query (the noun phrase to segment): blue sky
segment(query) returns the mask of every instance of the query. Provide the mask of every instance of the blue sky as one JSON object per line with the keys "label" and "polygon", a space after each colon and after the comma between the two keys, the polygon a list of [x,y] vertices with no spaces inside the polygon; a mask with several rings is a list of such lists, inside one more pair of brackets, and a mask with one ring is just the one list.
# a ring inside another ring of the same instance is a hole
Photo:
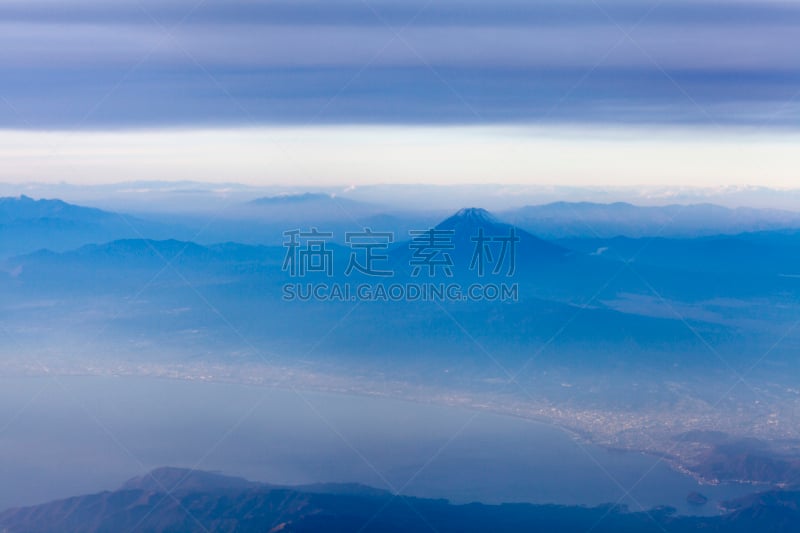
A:
{"label": "blue sky", "polygon": [[797,2],[688,0],[651,1],[587,0],[536,1],[418,0],[114,0],[5,0],[0,8],[0,129],[67,132],[242,129],[264,128],[369,127],[424,128],[527,127],[581,128],[591,137],[608,128],[673,129],[697,133],[708,142],[707,130],[757,132],[772,136],[793,135],[800,118],[800,10]]}

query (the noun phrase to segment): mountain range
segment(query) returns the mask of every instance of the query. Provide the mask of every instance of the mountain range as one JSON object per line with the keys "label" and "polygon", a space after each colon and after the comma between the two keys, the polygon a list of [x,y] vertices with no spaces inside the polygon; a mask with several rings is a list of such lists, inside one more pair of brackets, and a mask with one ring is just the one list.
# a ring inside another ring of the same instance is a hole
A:
{"label": "mountain range", "polygon": [[0,513],[0,528],[7,533],[108,533],[121,531],[172,532],[218,531],[223,532],[387,532],[436,531],[441,533],[458,532],[516,532],[520,531],[607,532],[665,532],[669,533],[770,531],[776,533],[791,532],[800,518],[800,493],[788,491],[769,492],[726,503],[729,512],[713,517],[678,516],[669,507],[643,512],[629,512],[626,508],[609,505],[595,508],[522,504],[486,505],[481,504],[453,505],[446,501],[397,496],[388,492],[357,485],[274,486],[213,473],[174,468],[161,468],[127,482],[117,490],[74,497],[30,507],[10,509]]}
{"label": "mountain range", "polygon": [[122,238],[166,238],[172,233],[186,234],[180,228],[124,214],[70,204],[57,199],[35,199],[22,195],[18,197],[8,197],[0,198],[0,258],[33,251],[44,248],[56,251],[66,251],[88,243],[99,243]]}
{"label": "mountain range", "polygon": [[[274,196],[237,204],[217,219],[142,218],[48,200],[19,197],[0,202],[0,312],[3,322],[0,350],[10,367],[29,372],[43,366],[73,373],[100,368],[110,372],[174,372],[174,368],[201,368],[206,376],[242,376],[270,380],[258,372],[279,367],[280,380],[315,372],[320,384],[330,375],[354,390],[375,392],[375,384],[395,379],[400,396],[440,394],[450,400],[476,395],[473,404],[536,409],[535,413],[582,413],[579,428],[594,427],[605,414],[627,416],[624,427],[647,427],[665,441],[681,430],[646,417],[676,409],[709,417],[733,379],[744,373],[756,389],[791,403],[798,369],[800,303],[800,233],[791,227],[763,229],[786,213],[745,211],[749,232],[700,236],[704,229],[694,225],[694,236],[654,235],[648,229],[607,237],[593,233],[548,237],[547,222],[513,222],[511,215],[470,206],[445,215],[392,213],[359,202],[342,204],[364,218],[345,216],[333,195]],[[798,456],[788,443],[765,454],[735,441],[715,443],[687,441],[693,452],[679,464],[705,479],[796,482]],[[425,286],[514,286],[513,298],[376,298],[375,288]],[[333,233],[321,246],[333,261],[330,272],[290,272],[288,259],[313,250],[306,241],[292,248],[292,235],[308,239],[313,229]],[[746,429],[754,419],[764,428],[784,412],[746,396],[727,396],[724,405]],[[119,498],[134,506],[160,489],[133,485],[125,493],[92,497],[92,505],[111,506],[106,498]],[[367,286],[367,297],[328,298],[308,295],[319,286]],[[557,211],[586,208],[590,214],[632,211],[634,226],[639,207],[551,205]],[[389,276],[346,269],[371,253]],[[224,490],[255,491],[264,503],[275,494],[263,486],[241,485]],[[630,434],[621,429],[613,434],[631,449],[651,449],[625,440]],[[456,521],[463,509],[438,502],[442,511]],[[318,491],[303,489],[301,500],[317,506]],[[719,221],[732,214],[732,210],[707,210]],[[381,246],[363,245],[376,234],[383,231]],[[483,275],[475,268],[478,257],[487,264]],[[295,296],[305,291],[307,298],[287,298],[287,286]],[[430,271],[424,265],[430,258],[439,261]],[[140,510],[121,510],[134,520]],[[79,501],[72,501],[77,516],[81,516]],[[214,495],[206,504],[220,506]],[[488,509],[495,520],[504,514]],[[738,438],[737,428],[723,428]]]}
{"label": "mountain range", "polygon": [[[144,285],[143,302],[110,319],[97,312],[90,317],[120,335],[147,335],[166,349],[172,345],[191,346],[181,333],[191,321],[203,325],[201,339],[215,338],[221,345],[237,343],[224,323],[217,326],[219,312],[249,339],[267,348],[305,352],[312,346],[322,353],[395,366],[413,362],[488,361],[461,331],[463,327],[504,362],[522,361],[548,344],[545,360],[578,361],[590,367],[609,365],[609,361],[637,366],[665,363],[710,364],[707,342],[731,361],[759,350],[792,320],[800,287],[789,274],[800,270],[793,234],[673,239],[547,240],[500,220],[481,208],[465,208],[429,227],[448,234],[449,247],[438,251],[453,263],[451,278],[438,267],[432,278],[424,268],[414,277],[414,239],[401,234],[387,246],[382,267],[395,271],[390,279],[344,272],[354,250],[337,241],[327,244],[334,264],[332,277],[314,273],[300,278],[282,270],[288,247],[229,243],[206,245],[180,240],[124,239],[85,245],[71,251],[39,251],[6,259],[0,269],[0,285],[8,297],[4,309],[17,308],[21,302],[51,301],[47,306],[34,306],[12,315],[9,326],[22,319],[29,324],[62,323],[101,297],[111,306]],[[354,300],[284,302],[282,288],[286,283],[371,283],[457,283],[464,287],[474,283],[517,284],[518,292],[515,301],[445,301],[441,302],[365,301],[353,309]],[[486,242],[491,255],[484,277],[473,267],[480,233],[486,238],[516,238],[514,257],[507,252],[502,270],[492,270],[502,257],[501,242]],[[302,332],[311,319],[318,329],[332,332],[319,344]],[[80,208],[72,218],[107,220],[115,215]],[[18,199],[18,205],[53,213],[60,204],[37,204],[31,199]],[[315,196],[267,201],[303,203],[329,200]],[[790,335],[775,356],[790,352],[796,338]],[[183,308],[183,312],[165,315],[163,310]]]}
{"label": "mountain range", "polygon": [[[231,241],[249,244],[280,245],[283,231],[299,227],[317,226],[322,231],[332,230],[340,243],[345,232],[369,227],[375,231],[390,231],[407,236],[409,230],[433,227],[447,216],[445,211],[428,208],[411,209],[361,201],[335,194],[306,192],[259,197],[244,201],[238,200],[207,207],[197,212],[179,205],[154,211],[146,206],[134,207],[124,213],[80,206],[55,199],[34,199],[24,195],[0,198],[0,257],[30,252],[43,248],[64,251],[85,244],[106,242],[117,239],[137,238],[194,240],[202,244]],[[635,239],[649,237],[689,239],[712,236],[800,229],[800,214],[789,211],[759,208],[729,208],[708,204],[640,206],[624,203],[557,202],[497,211],[499,222],[512,224],[540,238],[601,240],[622,237]]]}

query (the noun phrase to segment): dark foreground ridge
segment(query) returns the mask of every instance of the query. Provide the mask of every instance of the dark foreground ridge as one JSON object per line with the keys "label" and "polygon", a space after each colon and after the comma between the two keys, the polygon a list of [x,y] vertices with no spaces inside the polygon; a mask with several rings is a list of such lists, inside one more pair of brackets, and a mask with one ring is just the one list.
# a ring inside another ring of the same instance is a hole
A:
{"label": "dark foreground ridge", "polygon": [[128,531],[173,532],[213,531],[218,532],[394,532],[435,531],[440,533],[461,532],[515,532],[519,531],[600,532],[783,532],[796,531],[800,520],[800,492],[786,491],[766,493],[729,503],[730,513],[712,518],[678,517],[670,508],[657,509],[647,513],[628,513],[624,507],[602,506],[595,508],[524,504],[485,505],[481,504],[453,505],[446,501],[395,496],[387,492],[359,485],[324,484],[292,487],[275,486],[217,474],[173,468],[160,468],[124,484],[119,490],[69,498],[35,506],[8,510],[0,514],[0,530],[8,533],[79,532],[95,533]]}

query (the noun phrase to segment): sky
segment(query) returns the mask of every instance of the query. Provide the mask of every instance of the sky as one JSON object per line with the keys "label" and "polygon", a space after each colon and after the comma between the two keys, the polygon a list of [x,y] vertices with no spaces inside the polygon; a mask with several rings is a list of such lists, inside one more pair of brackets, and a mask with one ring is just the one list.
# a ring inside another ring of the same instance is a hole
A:
{"label": "sky", "polygon": [[791,187],[800,158],[791,151],[800,121],[800,56],[791,44],[800,42],[800,3],[763,0],[542,0],[324,0],[6,0],[0,4],[0,181],[69,181],[92,183],[149,178],[308,184],[404,182],[456,183],[461,182],[607,184],[750,184]]}

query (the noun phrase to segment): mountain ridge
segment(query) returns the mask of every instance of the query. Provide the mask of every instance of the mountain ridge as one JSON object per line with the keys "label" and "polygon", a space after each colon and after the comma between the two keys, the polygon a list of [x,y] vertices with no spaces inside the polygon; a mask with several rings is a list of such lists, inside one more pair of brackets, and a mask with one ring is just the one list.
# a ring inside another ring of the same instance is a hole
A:
{"label": "mountain ridge", "polygon": [[[589,508],[553,505],[519,504],[488,505],[477,503],[456,506],[446,501],[400,496],[379,490],[310,492],[300,487],[280,487],[209,473],[170,468],[170,476],[196,477],[201,481],[186,489],[151,491],[127,484],[120,489],[58,500],[35,506],[8,509],[0,513],[0,525],[6,533],[102,533],[140,528],[144,531],[308,532],[319,531],[338,533],[347,531],[384,532],[403,532],[431,528],[442,533],[497,531],[503,533],[534,530],[576,532],[591,529],[602,533],[665,532],[671,533],[710,532],[740,532],[758,530],[788,533],[799,518],[800,492],[773,491],[727,503],[728,513],[711,517],[678,516],[669,508],[657,508],[646,512],[630,512],[623,506],[608,505]],[[219,485],[220,480],[238,480],[237,484]]]}

